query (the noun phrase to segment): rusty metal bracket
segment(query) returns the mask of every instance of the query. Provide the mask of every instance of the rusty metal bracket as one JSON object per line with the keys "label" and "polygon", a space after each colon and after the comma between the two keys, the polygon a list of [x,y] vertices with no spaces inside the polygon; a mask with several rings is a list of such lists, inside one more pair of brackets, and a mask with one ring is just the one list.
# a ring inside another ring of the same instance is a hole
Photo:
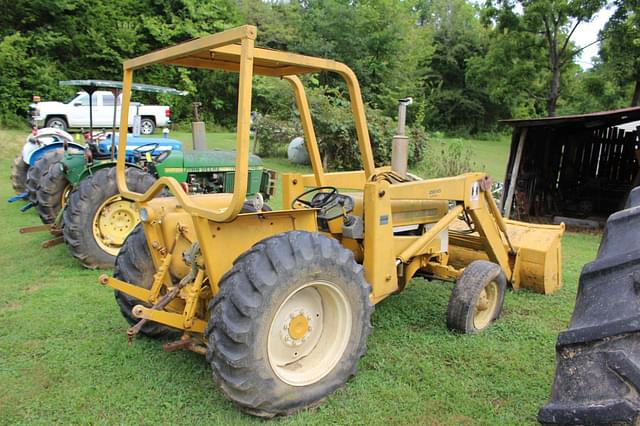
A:
{"label": "rusty metal bracket", "polygon": [[41,247],[46,249],[60,244],[64,242],[64,238],[61,236],[45,241],[41,244]]}

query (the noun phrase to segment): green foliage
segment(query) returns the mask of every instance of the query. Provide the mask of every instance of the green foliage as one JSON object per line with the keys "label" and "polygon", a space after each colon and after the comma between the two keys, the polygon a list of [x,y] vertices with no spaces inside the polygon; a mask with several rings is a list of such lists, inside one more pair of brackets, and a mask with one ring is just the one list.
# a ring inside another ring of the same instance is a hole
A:
{"label": "green foliage", "polygon": [[623,1],[619,0],[615,2],[618,8],[602,32],[603,40],[600,51],[603,63],[602,68],[621,86],[633,86],[628,102],[633,106],[640,104],[640,0],[629,0]]}
{"label": "green foliage", "polygon": [[[308,94],[313,123],[321,155],[329,170],[354,170],[362,167],[350,103],[342,97],[339,91],[319,88],[312,90]],[[286,156],[286,148],[293,138],[303,134],[298,117],[292,116],[285,118],[280,115],[265,115],[258,117],[255,124],[259,140],[258,146],[260,155],[271,156]],[[367,113],[369,135],[373,149],[374,159],[377,165],[389,164],[391,155],[391,141],[397,127],[395,122],[380,111],[368,108]],[[407,129],[410,140],[409,165],[416,165],[424,158],[427,148],[427,139],[425,131],[419,125]]]}
{"label": "green foliage", "polygon": [[302,130],[298,121],[294,120],[284,120],[268,115],[258,115],[254,122],[254,127],[257,133],[258,149],[258,154],[267,157],[286,157],[288,144],[296,137],[301,136]]}
{"label": "green foliage", "polygon": [[[477,59],[475,76],[481,84],[494,94],[502,97],[508,82],[515,82],[516,90],[511,91],[521,97],[523,93],[536,101],[536,114],[540,109],[540,104],[544,103],[544,109],[549,116],[554,116],[568,77],[576,74],[573,59],[581,51],[573,45],[571,38],[582,22],[590,21],[596,12],[606,4],[605,0],[488,0],[482,17],[486,26],[493,27],[493,36],[489,55],[484,59]],[[518,83],[528,85],[532,76],[538,76],[529,87],[517,87]],[[514,12],[516,4],[520,6],[522,14]],[[491,81],[495,76],[497,81]]]}
{"label": "green foliage", "polygon": [[[356,0],[300,0],[286,1],[236,0],[114,0],[107,3],[93,0],[15,0],[0,17],[0,120],[5,123],[23,119],[33,94],[45,100],[64,99],[75,89],[58,87],[57,80],[82,78],[121,79],[121,60],[248,22],[258,26],[258,45],[338,60],[350,66],[357,74],[365,103],[389,117],[396,117],[397,99],[412,95],[416,104],[408,109],[408,122],[434,130],[470,134],[495,130],[495,123],[502,118],[537,116],[549,111],[550,101],[561,111],[579,111],[619,104],[619,97],[640,96],[639,72],[637,0],[615,1],[617,11],[603,33],[602,62],[596,73],[581,73],[572,60],[577,50],[570,41],[572,22],[588,21],[603,0],[492,0],[481,6],[469,0]],[[232,73],[158,66],[136,72],[135,81],[174,86],[191,92],[186,98],[135,94],[137,102],[171,104],[173,121],[190,121],[193,101],[202,102],[202,119],[232,128],[236,125],[237,76]],[[255,77],[253,109],[287,122],[296,108],[288,83],[270,78]],[[347,90],[339,76],[330,72],[305,76],[304,82],[307,88],[331,87],[344,94]],[[376,158],[383,160],[386,154],[381,144]],[[524,15],[512,7],[519,2]],[[557,62],[549,61],[555,48]]]}

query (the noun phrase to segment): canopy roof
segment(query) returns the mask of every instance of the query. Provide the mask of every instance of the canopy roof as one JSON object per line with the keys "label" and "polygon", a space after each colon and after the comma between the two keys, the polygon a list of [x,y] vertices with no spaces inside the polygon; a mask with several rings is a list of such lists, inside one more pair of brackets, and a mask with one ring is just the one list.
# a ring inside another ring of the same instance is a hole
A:
{"label": "canopy roof", "polygon": [[[124,62],[124,68],[135,69],[154,64],[164,64],[239,72],[242,50],[240,42],[244,37],[252,39],[256,38],[256,27],[246,25],[233,29],[192,40],[170,47],[158,50]],[[349,72],[348,68],[337,61],[264,48],[253,47],[252,51],[253,55],[253,74],[277,77],[310,73],[322,71]]]}
{"label": "canopy roof", "polygon": [[[84,88],[94,88],[117,89],[122,89],[123,86],[122,81],[98,80],[89,79],[91,80],[70,80],[60,81],[58,85],[65,86],[76,86]],[[133,83],[132,86],[132,90],[144,92],[170,94],[184,96],[188,94],[188,92],[172,88],[147,84]]]}

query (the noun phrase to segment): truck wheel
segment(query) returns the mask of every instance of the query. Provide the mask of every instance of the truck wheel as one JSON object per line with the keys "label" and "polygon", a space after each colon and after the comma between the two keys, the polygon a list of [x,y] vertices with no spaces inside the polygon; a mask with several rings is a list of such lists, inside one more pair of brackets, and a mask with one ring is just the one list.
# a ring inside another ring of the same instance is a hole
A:
{"label": "truck wheel", "polygon": [[[79,260],[83,266],[92,269],[113,267],[115,258],[128,235],[139,222],[139,213],[134,202],[122,198],[119,194],[116,179],[116,167],[110,167],[97,171],[92,175],[82,181],[70,194],[63,215],[63,233],[64,239],[73,257]],[[143,193],[154,183],[155,179],[152,175],[136,168],[126,168],[126,178],[128,187],[134,192]]]}
{"label": "truck wheel", "polygon": [[315,233],[291,231],[265,239],[239,257],[232,268],[220,281],[220,291],[209,304],[210,318],[205,334],[208,340],[207,358],[212,367],[214,378],[228,397],[249,414],[264,417],[286,415],[315,406],[355,374],[358,361],[366,351],[366,340],[371,331],[370,318],[374,308],[369,298],[370,287],[364,279],[362,266],[356,263],[351,252],[340,245],[337,240]]}
{"label": "truck wheel", "polygon": [[64,153],[63,149],[58,149],[45,153],[41,158],[37,160],[33,166],[29,168],[27,173],[26,188],[30,202],[37,205],[37,192],[40,184],[40,180],[44,172],[50,168],[53,164],[57,163],[63,159]]}
{"label": "truck wheel", "polygon": [[68,127],[66,120],[62,117],[51,117],[46,120],[45,128],[46,127],[51,128],[55,128],[61,130],[66,131]]}
{"label": "truck wheel", "polygon": [[39,187],[37,191],[37,202],[36,209],[43,223],[50,224],[54,222],[61,209],[65,206],[67,198],[72,189],[72,187],[65,174],[61,163],[54,163],[45,171],[41,177]]}
{"label": "truck wheel", "polygon": [[[155,271],[145,236],[144,228],[138,224],[125,240],[115,260],[114,277],[118,279],[146,289],[151,288]],[[123,316],[133,326],[140,320],[132,314],[132,310],[138,303],[148,307],[150,306],[137,299],[115,290],[115,298]],[[168,338],[178,334],[177,330],[162,325],[149,320],[142,328],[140,332],[148,337],[159,338]]]}
{"label": "truck wheel", "polygon": [[447,324],[449,329],[469,333],[479,332],[487,328],[501,314],[506,286],[506,278],[499,265],[485,260],[477,260],[470,263],[464,270],[457,281],[451,295],[448,307]]}
{"label": "truck wheel", "polygon": [[150,135],[154,133],[155,129],[155,123],[153,119],[147,118],[142,118],[141,120],[140,129],[140,133],[144,135]]}
{"label": "truck wheel", "polygon": [[23,160],[22,153],[19,153],[15,158],[12,165],[11,174],[11,179],[12,187],[15,193],[18,194],[25,192],[26,188],[26,184],[27,174],[29,167]]}

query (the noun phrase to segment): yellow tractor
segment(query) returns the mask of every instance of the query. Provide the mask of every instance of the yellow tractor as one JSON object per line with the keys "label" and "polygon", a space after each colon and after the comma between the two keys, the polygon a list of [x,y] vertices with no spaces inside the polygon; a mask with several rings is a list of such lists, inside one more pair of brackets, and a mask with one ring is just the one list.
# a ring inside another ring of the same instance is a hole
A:
{"label": "yellow tractor", "polygon": [[[187,349],[206,355],[218,383],[226,395],[248,413],[266,417],[289,414],[316,405],[355,374],[357,363],[365,352],[374,305],[400,291],[416,276],[456,282],[449,304],[447,324],[452,329],[468,333],[484,330],[500,315],[506,286],[527,287],[549,294],[560,286],[560,240],[564,227],[538,226],[503,221],[491,195],[489,178],[483,173],[471,173],[450,178],[423,180],[374,164],[359,83],[351,69],[336,61],[255,47],[256,27],[243,26],[157,51],[124,62],[122,124],[127,120],[134,71],[150,65],[170,65],[239,72],[238,95],[236,176],[232,194],[187,195],[175,178],[161,177],[143,194],[133,192],[126,186],[124,157],[118,157],[117,178],[121,196],[137,202],[142,223],[128,237],[117,258],[113,277],[102,275],[99,282],[115,289],[117,303],[131,327],[128,331],[130,339],[138,333],[153,337],[175,338],[164,346],[165,350]],[[282,179],[284,209],[268,211],[256,200],[253,212],[241,213],[247,193],[252,77],[256,75],[282,78],[291,84],[295,97],[314,174],[285,174]],[[330,71],[342,77],[348,89],[364,171],[328,172],[323,167],[304,89],[299,75]],[[155,198],[167,188],[174,196]],[[118,150],[125,152],[124,139]]]}

